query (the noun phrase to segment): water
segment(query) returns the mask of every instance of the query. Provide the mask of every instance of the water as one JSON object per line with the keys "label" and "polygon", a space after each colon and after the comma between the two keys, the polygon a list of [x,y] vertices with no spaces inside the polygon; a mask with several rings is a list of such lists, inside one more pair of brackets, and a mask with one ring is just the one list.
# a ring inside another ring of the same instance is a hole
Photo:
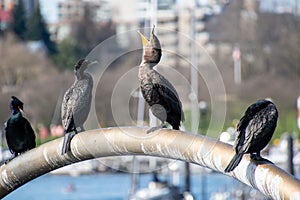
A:
{"label": "water", "polygon": [[[120,200],[124,200],[128,199],[131,183],[131,174],[126,174],[113,173],[107,174],[84,175],[75,177],[69,176],[60,176],[47,174],[32,181],[19,188],[4,198],[3,200],[45,200]],[[205,175],[206,188],[205,199],[209,199],[209,196],[214,192],[224,192],[228,190],[236,189],[241,185],[235,180],[222,174],[213,173]],[[191,180],[192,187],[191,189],[197,200],[202,199],[202,175],[192,175]],[[151,174],[140,175],[140,187],[146,187],[152,178]]]}

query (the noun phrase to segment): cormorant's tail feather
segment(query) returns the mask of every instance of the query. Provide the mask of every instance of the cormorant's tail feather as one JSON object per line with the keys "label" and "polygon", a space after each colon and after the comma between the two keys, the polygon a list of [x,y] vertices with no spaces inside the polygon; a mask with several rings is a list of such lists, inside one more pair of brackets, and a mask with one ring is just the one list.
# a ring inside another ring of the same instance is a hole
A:
{"label": "cormorant's tail feather", "polygon": [[69,150],[70,152],[70,143],[74,135],[71,133],[65,133],[64,138],[62,150],[61,155],[63,155],[67,153]]}
{"label": "cormorant's tail feather", "polygon": [[235,169],[237,167],[241,160],[243,156],[243,154],[235,154],[234,156],[228,165],[225,169],[225,171],[226,173],[231,171]]}

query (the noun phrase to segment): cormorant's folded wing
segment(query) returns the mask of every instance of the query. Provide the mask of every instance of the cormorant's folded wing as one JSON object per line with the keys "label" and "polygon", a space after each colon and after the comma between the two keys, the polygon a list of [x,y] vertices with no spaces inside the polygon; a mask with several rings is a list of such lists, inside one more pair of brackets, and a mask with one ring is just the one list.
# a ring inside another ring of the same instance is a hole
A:
{"label": "cormorant's folded wing", "polygon": [[27,119],[23,118],[22,122],[24,125],[24,127],[27,139],[28,148],[31,149],[36,147],[35,139],[36,137],[34,131],[31,126]]}
{"label": "cormorant's folded wing", "polygon": [[78,98],[78,96],[74,90],[74,88],[70,87],[66,92],[63,98],[61,111],[62,125],[66,131],[71,123],[73,115],[73,109]]}
{"label": "cormorant's folded wing", "polygon": [[166,100],[165,102],[168,104],[169,108],[171,108],[173,112],[178,113],[180,116],[181,114],[181,121],[184,121],[184,114],[182,110],[182,105],[179,99],[178,95],[176,91],[172,86],[168,86],[167,84],[159,84],[155,83],[154,86],[154,87],[158,92],[159,94],[163,96]]}
{"label": "cormorant's folded wing", "polygon": [[237,128],[238,134],[237,139],[235,144],[235,148],[239,148],[240,150],[241,151],[246,152],[249,148],[253,139],[256,135],[260,134],[261,130],[262,132],[263,123],[265,123],[265,117],[261,114],[255,114],[250,120],[249,116],[243,116],[239,123]]}
{"label": "cormorant's folded wing", "polygon": [[11,138],[9,134],[8,136],[8,127],[10,123],[10,119],[8,119],[7,122],[4,123],[4,130],[7,143],[7,145],[9,149],[12,154],[15,153],[11,150],[12,144],[13,146],[12,142],[12,138]]}

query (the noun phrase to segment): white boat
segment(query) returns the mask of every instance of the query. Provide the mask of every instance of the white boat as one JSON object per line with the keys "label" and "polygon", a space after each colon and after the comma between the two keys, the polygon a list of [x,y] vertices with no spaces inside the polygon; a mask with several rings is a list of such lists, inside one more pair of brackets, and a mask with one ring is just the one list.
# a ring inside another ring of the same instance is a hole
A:
{"label": "white boat", "polygon": [[142,188],[137,190],[130,198],[130,200],[176,200],[183,199],[183,195],[179,193],[179,188],[178,188],[174,186],[167,186],[169,185],[165,182],[157,182],[153,181],[149,183],[148,188]]}

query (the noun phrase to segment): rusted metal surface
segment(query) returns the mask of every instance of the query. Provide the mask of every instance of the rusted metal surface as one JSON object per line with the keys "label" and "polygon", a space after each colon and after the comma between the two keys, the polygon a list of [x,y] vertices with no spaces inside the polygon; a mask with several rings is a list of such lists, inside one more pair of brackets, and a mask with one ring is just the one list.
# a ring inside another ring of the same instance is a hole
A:
{"label": "rusted metal surface", "polygon": [[[165,129],[148,134],[146,134],[146,128],[128,127],[115,127],[110,128],[86,131],[78,134],[74,137],[71,143],[71,151],[63,156],[60,154],[63,142],[63,138],[51,141],[39,147],[27,152],[11,161],[7,164],[0,167],[0,197],[2,198],[20,186],[39,176],[66,165],[90,159],[109,156],[132,155],[145,155],[162,157],[182,160],[207,167],[222,173],[234,154],[231,146],[208,137],[189,134],[179,131]],[[300,182],[292,176],[282,170],[271,163],[263,162],[258,163],[250,160],[249,156],[245,155],[238,167],[233,172],[226,174],[259,190],[267,196],[276,199],[300,199]]]}

